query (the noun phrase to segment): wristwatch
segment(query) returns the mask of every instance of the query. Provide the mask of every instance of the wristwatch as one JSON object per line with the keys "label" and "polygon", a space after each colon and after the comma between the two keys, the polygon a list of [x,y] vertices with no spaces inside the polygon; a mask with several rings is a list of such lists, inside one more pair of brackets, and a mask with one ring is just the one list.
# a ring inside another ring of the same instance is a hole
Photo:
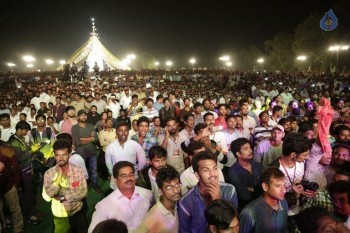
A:
{"label": "wristwatch", "polygon": [[66,200],[64,196],[62,194],[59,199],[60,199],[60,203],[62,203]]}

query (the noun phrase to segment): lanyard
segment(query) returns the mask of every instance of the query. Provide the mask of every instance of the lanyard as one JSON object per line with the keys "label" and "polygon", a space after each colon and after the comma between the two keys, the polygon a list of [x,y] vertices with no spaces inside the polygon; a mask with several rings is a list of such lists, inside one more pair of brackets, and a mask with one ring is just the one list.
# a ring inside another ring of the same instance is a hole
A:
{"label": "lanyard", "polygon": [[283,166],[283,162],[280,160],[282,167],[283,167],[286,174],[291,184],[291,186],[292,186],[294,182],[296,177],[295,178],[296,174],[296,162],[294,167],[294,171],[293,182],[289,175],[284,165]]}
{"label": "lanyard", "polygon": [[177,142],[179,139],[179,134],[176,139],[175,141],[170,135],[169,137],[173,142],[177,148]]}

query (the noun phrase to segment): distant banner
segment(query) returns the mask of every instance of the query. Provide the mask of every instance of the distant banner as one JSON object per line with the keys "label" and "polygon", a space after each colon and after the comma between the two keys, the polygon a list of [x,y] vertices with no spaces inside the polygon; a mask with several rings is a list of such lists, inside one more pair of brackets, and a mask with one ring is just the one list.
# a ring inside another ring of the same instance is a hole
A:
{"label": "distant banner", "polygon": [[322,30],[326,31],[330,31],[334,30],[337,26],[338,24],[338,20],[332,9],[329,10],[329,11],[325,13],[325,14],[320,21],[320,26]]}

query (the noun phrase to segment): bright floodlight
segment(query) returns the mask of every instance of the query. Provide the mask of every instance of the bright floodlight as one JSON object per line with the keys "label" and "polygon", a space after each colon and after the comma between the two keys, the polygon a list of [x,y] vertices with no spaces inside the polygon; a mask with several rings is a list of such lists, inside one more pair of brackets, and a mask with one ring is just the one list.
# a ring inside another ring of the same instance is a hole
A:
{"label": "bright floodlight", "polygon": [[168,66],[172,66],[173,62],[172,64],[172,61],[167,61],[166,64]]}
{"label": "bright floodlight", "polygon": [[226,66],[230,67],[231,65],[232,67],[232,62],[226,62]]}
{"label": "bright floodlight", "polygon": [[223,56],[219,58],[219,60],[224,61],[229,61],[230,59],[230,57],[228,56]]}
{"label": "bright floodlight", "polygon": [[122,63],[124,66],[128,66],[131,62],[132,61],[128,58],[125,58],[122,62]]}
{"label": "bright floodlight", "polygon": [[46,64],[51,65],[55,62],[51,59],[47,59],[45,60]]}
{"label": "bright floodlight", "polygon": [[333,45],[335,46],[330,46],[328,50],[331,51],[347,50],[349,49],[349,46],[347,45]]}
{"label": "bright floodlight", "polygon": [[156,65],[154,66],[158,66],[160,64],[157,60],[154,64]]}
{"label": "bright floodlight", "polygon": [[28,68],[32,68],[33,66],[33,64],[27,64],[26,68],[27,67]]}
{"label": "bright floodlight", "polygon": [[66,64],[66,61],[65,60],[61,60],[58,62],[62,65]]}
{"label": "bright floodlight", "polygon": [[26,55],[22,57],[25,62],[31,62],[35,61],[35,58],[33,56],[29,55]]}
{"label": "bright floodlight", "polygon": [[192,57],[189,61],[192,65],[196,63],[196,60],[193,58]]}
{"label": "bright floodlight", "polygon": [[305,55],[301,55],[297,57],[297,60],[301,61],[305,61],[307,57]]}
{"label": "bright floodlight", "polygon": [[264,59],[262,58],[260,58],[256,61],[259,63],[263,63],[264,61]]}
{"label": "bright floodlight", "polygon": [[12,67],[16,66],[16,64],[9,62],[11,63],[7,63],[7,66]]}
{"label": "bright floodlight", "polygon": [[135,54],[131,54],[127,55],[127,58],[131,60],[133,60],[137,57],[136,56]]}
{"label": "bright floodlight", "polygon": [[94,21],[94,18],[91,18],[91,21]]}

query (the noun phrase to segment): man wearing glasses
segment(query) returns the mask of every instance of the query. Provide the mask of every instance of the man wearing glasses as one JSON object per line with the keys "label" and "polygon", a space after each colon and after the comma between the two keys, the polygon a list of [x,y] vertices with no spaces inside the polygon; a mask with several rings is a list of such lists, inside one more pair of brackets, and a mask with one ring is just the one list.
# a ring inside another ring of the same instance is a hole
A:
{"label": "man wearing glasses", "polygon": [[159,170],[156,177],[156,181],[161,195],[154,206],[150,210],[140,225],[138,229],[133,232],[152,232],[173,233],[177,233],[179,230],[179,222],[178,218],[176,205],[181,197],[181,185],[179,177],[179,173],[172,167],[168,166]]}
{"label": "man wearing glasses", "polygon": [[135,185],[135,169],[133,163],[126,161],[118,161],[113,167],[113,175],[117,188],[109,195],[98,203],[96,204],[95,209],[88,232],[91,233],[97,224],[105,220],[112,219],[117,219],[124,222],[127,226],[129,231],[135,230],[140,224],[148,212],[152,198],[152,191],[136,186]]}

